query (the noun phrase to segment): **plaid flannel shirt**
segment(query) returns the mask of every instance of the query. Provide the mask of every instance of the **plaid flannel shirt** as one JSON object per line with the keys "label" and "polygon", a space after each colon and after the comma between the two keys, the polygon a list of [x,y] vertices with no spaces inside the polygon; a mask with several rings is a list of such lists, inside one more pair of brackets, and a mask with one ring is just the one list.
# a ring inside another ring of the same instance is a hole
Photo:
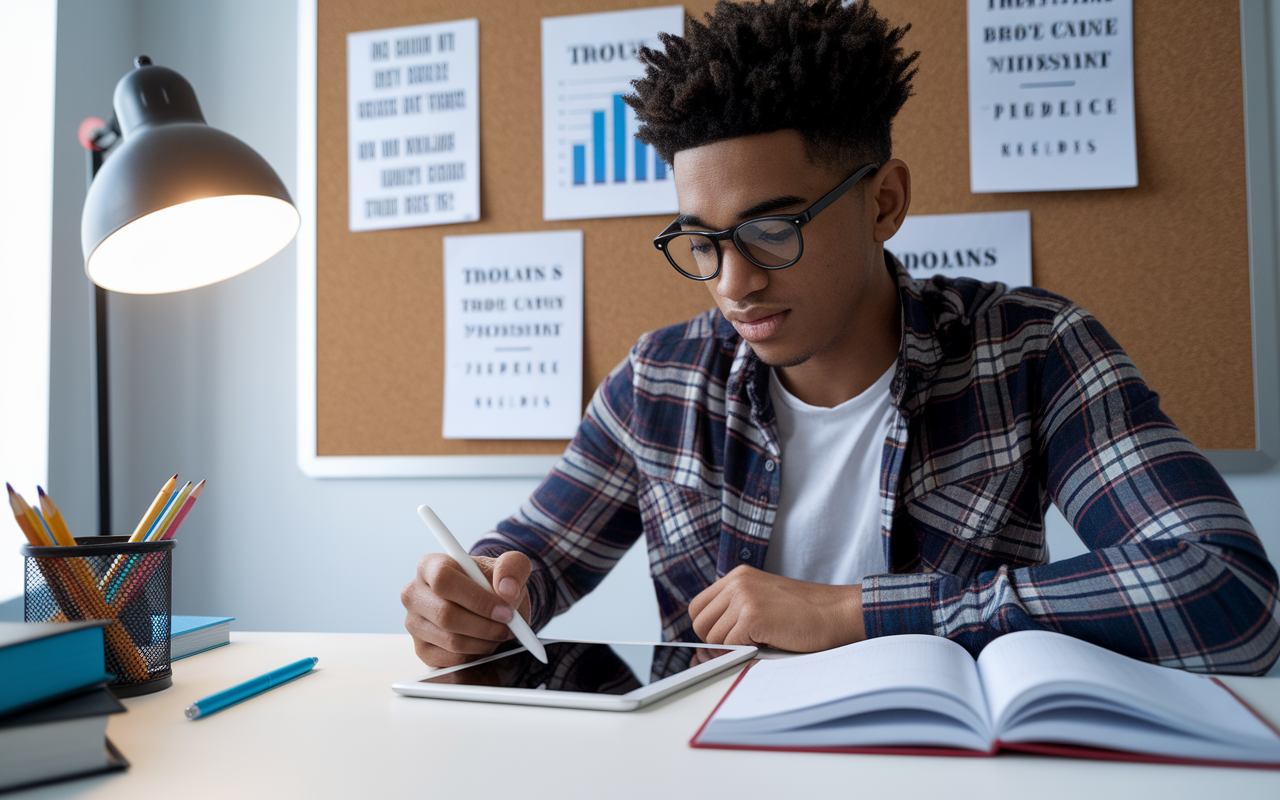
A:
{"label": "plaid flannel shirt", "polygon": [[[1045,629],[1066,633],[1142,660],[1200,671],[1263,673],[1280,655],[1277,578],[1249,521],[1219,474],[1164,414],[1133,363],[1091,314],[1047,291],[962,280],[915,281],[887,254],[900,296],[903,334],[890,397],[898,413],[885,443],[880,477],[881,531],[890,572],[861,579],[866,635],[929,633],[954,639],[975,655],[996,636],[1016,630]],[[535,629],[593,589],[640,536],[645,536],[665,640],[697,641],[686,607],[694,596],[741,563],[762,568],[778,506],[781,470],[785,469],[768,388],[768,369],[717,310],[645,335],[596,391],[575,437],[555,468],[519,511],[473,547],[474,554],[524,551],[535,567],[529,584]],[[1043,513],[1052,500],[1090,550],[1084,555],[1049,564]]]}

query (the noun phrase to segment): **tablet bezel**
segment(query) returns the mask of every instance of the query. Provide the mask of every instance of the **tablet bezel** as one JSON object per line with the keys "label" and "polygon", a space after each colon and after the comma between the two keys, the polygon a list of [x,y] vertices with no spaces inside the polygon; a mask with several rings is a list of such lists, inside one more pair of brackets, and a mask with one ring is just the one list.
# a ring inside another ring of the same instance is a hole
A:
{"label": "tablet bezel", "polygon": [[422,681],[527,651],[523,646],[453,667],[439,668],[411,680],[394,683],[391,688],[399,694],[415,697],[615,711],[635,710],[755,657],[758,651],[755,646],[714,645],[678,642],[644,642],[566,639],[540,639],[544,644],[574,643],[617,645],[664,646],[687,648],[728,650],[732,651],[706,662],[621,695],[503,687],[426,683]]}

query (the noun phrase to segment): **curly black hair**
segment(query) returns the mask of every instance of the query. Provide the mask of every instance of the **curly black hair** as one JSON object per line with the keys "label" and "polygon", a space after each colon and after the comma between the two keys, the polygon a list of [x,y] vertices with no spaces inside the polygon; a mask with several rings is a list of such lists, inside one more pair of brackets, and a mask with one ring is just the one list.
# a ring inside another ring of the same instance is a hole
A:
{"label": "curly black hair", "polygon": [[703,24],[689,16],[685,36],[659,34],[666,52],[642,47],[638,58],[647,65],[645,76],[632,82],[635,92],[625,98],[642,124],[636,135],[641,142],[653,145],[662,159],[670,164],[676,152],[730,138],[794,128],[803,136],[810,161],[846,164],[859,158],[883,163],[891,157],[891,122],[912,92],[913,65],[920,53],[906,54],[899,43],[911,25],[894,29],[864,0],[846,6],[841,0],[787,0],[739,4],[721,0]]}

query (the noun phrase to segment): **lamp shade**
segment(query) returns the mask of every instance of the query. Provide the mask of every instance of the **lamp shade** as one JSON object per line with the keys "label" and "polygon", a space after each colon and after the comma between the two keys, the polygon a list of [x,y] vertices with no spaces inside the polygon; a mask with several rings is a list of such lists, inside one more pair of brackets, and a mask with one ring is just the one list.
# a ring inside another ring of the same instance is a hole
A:
{"label": "lamp shade", "polygon": [[296,234],[301,219],[285,187],[269,164],[245,143],[206,124],[191,85],[175,71],[151,64],[140,56],[139,67],[121,78],[113,96],[122,141],[113,149],[90,186],[82,217],[82,243],[88,276],[101,287],[117,292],[145,294],[179,291],[213,283],[249,270],[283,249]]}

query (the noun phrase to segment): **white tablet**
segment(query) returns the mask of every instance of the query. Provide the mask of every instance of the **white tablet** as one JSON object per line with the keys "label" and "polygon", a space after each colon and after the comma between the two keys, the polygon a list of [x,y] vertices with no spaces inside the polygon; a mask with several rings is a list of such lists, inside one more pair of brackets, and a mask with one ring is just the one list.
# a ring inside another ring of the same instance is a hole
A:
{"label": "white tablet", "polygon": [[407,696],[619,711],[637,709],[752,658],[758,652],[756,647],[675,643],[631,643],[543,639],[549,663],[544,666],[515,641],[505,643],[492,655],[461,666],[438,669],[414,680],[395,683],[392,690]]}

